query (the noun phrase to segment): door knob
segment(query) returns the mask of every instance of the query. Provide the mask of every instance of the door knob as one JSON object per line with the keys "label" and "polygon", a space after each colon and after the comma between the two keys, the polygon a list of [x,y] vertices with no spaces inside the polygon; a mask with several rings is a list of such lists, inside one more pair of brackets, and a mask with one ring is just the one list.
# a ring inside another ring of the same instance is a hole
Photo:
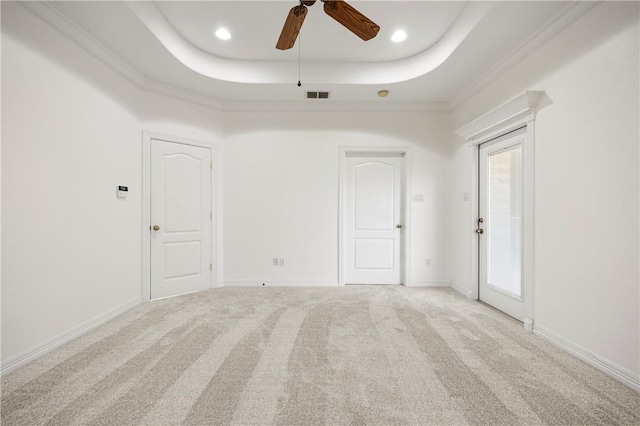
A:
{"label": "door knob", "polygon": [[158,225],[154,225],[153,228],[154,231],[156,231],[160,230],[160,226]]}
{"label": "door knob", "polygon": [[396,228],[401,229],[402,227],[402,225],[401,224],[397,224],[396,227]]}
{"label": "door knob", "polygon": [[484,232],[482,228],[479,228],[474,231],[478,234],[483,234]]}

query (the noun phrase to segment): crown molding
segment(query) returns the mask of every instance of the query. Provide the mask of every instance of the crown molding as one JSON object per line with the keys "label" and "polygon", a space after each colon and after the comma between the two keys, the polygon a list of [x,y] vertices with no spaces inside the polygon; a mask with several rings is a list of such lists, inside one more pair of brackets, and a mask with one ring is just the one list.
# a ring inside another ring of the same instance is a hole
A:
{"label": "crown molding", "polygon": [[573,2],[557,14],[544,29],[523,43],[502,61],[448,102],[351,102],[328,102],[324,104],[301,102],[225,102],[214,97],[178,87],[145,76],[77,24],[56,6],[55,2],[41,1],[36,2],[26,1],[18,1],[23,7],[73,41],[93,56],[100,60],[140,90],[173,98],[219,111],[240,112],[329,112],[333,111],[346,112],[450,112],[493,81],[501,74],[555,36],[581,16],[601,2]]}
{"label": "crown molding", "polygon": [[476,80],[452,98],[447,104],[448,111],[452,111],[488,85],[512,67],[546,43],[552,39],[586,13],[603,1],[574,1],[567,5],[560,11],[538,32],[521,43],[500,61]]}
{"label": "crown molding", "polygon": [[147,78],[105,46],[94,37],[78,25],[60,10],[54,3],[45,1],[19,1],[18,3],[39,18],[69,38],[95,57],[103,62],[123,77],[139,88],[141,88],[147,82]]}
{"label": "crown molding", "polygon": [[34,2],[26,1],[17,2],[33,14],[73,41],[89,53],[104,63],[121,76],[138,88],[143,91],[159,94],[221,111],[223,110],[223,103],[218,99],[151,79],[139,72],[71,19],[52,2],[42,1]]}
{"label": "crown molding", "polygon": [[89,53],[104,63],[117,73],[142,91],[162,95],[219,111],[240,112],[417,112],[449,112],[446,103],[442,102],[331,102],[324,104],[301,102],[224,102],[214,97],[181,88],[149,78],[138,71],[69,18],[53,2],[41,1],[37,2],[21,1],[19,3],[34,15],[54,28],[77,44]]}
{"label": "crown molding", "polygon": [[224,111],[229,112],[448,112],[446,104],[442,103],[384,102],[334,102],[323,100],[308,100],[310,101],[296,102],[228,102],[224,104]]}
{"label": "crown molding", "polygon": [[456,130],[455,133],[467,140],[472,145],[477,145],[492,139],[496,137],[521,127],[535,118],[536,110],[538,103],[544,94],[544,91],[526,91],[502,104],[467,124]]}
{"label": "crown molding", "polygon": [[144,91],[169,97],[219,111],[223,111],[225,104],[216,98],[196,92],[181,88],[155,80],[147,78],[143,84],[139,88]]}

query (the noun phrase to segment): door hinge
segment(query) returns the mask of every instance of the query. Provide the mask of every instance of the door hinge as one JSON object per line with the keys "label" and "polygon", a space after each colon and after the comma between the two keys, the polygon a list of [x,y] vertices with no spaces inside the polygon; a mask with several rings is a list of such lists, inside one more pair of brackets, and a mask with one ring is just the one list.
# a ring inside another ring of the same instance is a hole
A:
{"label": "door hinge", "polygon": [[210,210],[210,220],[212,220],[212,213]]}
{"label": "door hinge", "polygon": [[210,271],[212,271],[212,263],[210,263]]}
{"label": "door hinge", "polygon": [[210,161],[210,169],[214,168],[213,167],[213,163],[214,162]]}

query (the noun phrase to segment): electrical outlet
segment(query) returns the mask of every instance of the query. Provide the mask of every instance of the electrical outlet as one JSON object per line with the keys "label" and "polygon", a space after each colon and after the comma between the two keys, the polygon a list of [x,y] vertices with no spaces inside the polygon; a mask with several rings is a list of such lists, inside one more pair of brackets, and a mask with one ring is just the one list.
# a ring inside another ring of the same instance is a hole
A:
{"label": "electrical outlet", "polygon": [[427,258],[425,261],[425,265],[426,267],[430,267],[431,265],[431,259]]}
{"label": "electrical outlet", "polygon": [[279,258],[279,266],[284,267],[284,258]]}
{"label": "electrical outlet", "polygon": [[276,257],[274,257],[272,261],[273,266],[278,266],[279,264],[279,259]]}

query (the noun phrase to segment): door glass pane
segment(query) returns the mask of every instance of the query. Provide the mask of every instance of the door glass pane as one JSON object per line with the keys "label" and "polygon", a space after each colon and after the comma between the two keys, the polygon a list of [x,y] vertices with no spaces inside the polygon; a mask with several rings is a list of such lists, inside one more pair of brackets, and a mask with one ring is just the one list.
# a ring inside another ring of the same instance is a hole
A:
{"label": "door glass pane", "polygon": [[489,155],[488,216],[487,228],[488,246],[488,282],[490,286],[519,297],[522,295],[521,281],[522,225],[522,152],[521,145],[517,145]]}

